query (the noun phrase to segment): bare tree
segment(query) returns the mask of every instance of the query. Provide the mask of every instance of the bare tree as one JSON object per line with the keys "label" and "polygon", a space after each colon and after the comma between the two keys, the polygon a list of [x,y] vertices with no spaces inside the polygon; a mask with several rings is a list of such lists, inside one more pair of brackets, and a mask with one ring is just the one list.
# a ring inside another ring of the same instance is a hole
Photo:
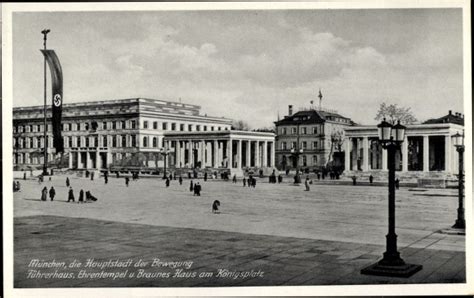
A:
{"label": "bare tree", "polygon": [[395,124],[399,120],[403,124],[412,124],[418,121],[409,107],[400,107],[396,104],[391,104],[381,103],[376,115],[375,120],[382,120],[384,117],[388,123]]}
{"label": "bare tree", "polygon": [[232,130],[241,130],[246,131],[250,130],[248,123],[242,120],[234,120],[232,126]]}

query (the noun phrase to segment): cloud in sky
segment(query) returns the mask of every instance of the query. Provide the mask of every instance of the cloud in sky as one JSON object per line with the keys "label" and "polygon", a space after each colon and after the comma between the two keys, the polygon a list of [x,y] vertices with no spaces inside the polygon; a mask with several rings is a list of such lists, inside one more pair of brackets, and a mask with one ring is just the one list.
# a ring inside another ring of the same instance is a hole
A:
{"label": "cloud in sky", "polygon": [[277,116],[286,114],[288,104],[307,107],[311,99],[317,101],[318,88],[323,89],[323,107],[335,109],[359,123],[371,124],[379,104],[385,101],[412,107],[420,120],[444,115],[448,109],[463,111],[461,10],[439,10],[417,10],[261,11],[107,12],[14,13],[13,21],[13,54],[14,106],[42,104],[42,83],[41,28],[51,28],[47,46],[56,50],[63,65],[65,101],[85,101],[137,97],[146,97],[186,102],[201,105],[204,113],[248,121],[254,128],[270,126]]}

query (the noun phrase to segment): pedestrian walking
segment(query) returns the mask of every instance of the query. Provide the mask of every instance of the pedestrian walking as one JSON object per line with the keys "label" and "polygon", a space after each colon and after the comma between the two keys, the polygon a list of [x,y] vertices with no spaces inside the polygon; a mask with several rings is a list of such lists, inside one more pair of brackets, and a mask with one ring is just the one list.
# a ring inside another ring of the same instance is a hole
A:
{"label": "pedestrian walking", "polygon": [[183,179],[181,175],[179,178],[179,184],[182,185],[183,181]]}
{"label": "pedestrian walking", "polygon": [[305,182],[305,187],[306,187],[305,191],[310,191],[309,180],[309,179],[307,176]]}
{"label": "pedestrian walking", "polygon": [[369,177],[369,183],[372,184],[373,182],[373,177],[371,174]]}
{"label": "pedestrian walking", "polygon": [[68,198],[67,202],[71,202],[70,201],[74,202],[75,200],[73,190],[71,186],[68,193]]}
{"label": "pedestrian walking", "polygon": [[84,192],[81,188],[79,195],[78,203],[83,203],[84,201]]}
{"label": "pedestrian walking", "polygon": [[252,187],[255,188],[256,186],[256,178],[252,178]]}
{"label": "pedestrian walking", "polygon": [[105,174],[104,179],[105,184],[109,183],[108,182],[108,176],[106,175]]}
{"label": "pedestrian walking", "polygon": [[69,187],[70,187],[70,181],[68,177],[66,179],[66,186]]}
{"label": "pedestrian walking", "polygon": [[48,192],[47,187],[45,187],[42,189],[41,196],[41,201],[46,201],[47,199],[47,194]]}
{"label": "pedestrian walking", "polygon": [[128,188],[129,185],[129,179],[130,181],[129,177],[125,177],[125,183]]}
{"label": "pedestrian walking", "polygon": [[282,181],[283,179],[281,173],[278,177],[278,182],[279,184],[283,182]]}
{"label": "pedestrian walking", "polygon": [[200,182],[196,182],[196,185],[194,187],[194,195],[199,196],[200,196],[201,189],[201,185],[198,183]]}
{"label": "pedestrian walking", "polygon": [[233,183],[237,183],[237,178],[235,173],[233,176]]}
{"label": "pedestrian walking", "polygon": [[95,172],[91,172],[90,177],[91,177],[91,181],[95,180],[94,179],[94,176]]}
{"label": "pedestrian walking", "polygon": [[117,171],[116,174],[116,178],[119,178],[120,174],[119,176],[119,171]]}
{"label": "pedestrian walking", "polygon": [[206,171],[204,174],[204,181],[207,181],[208,175]]}
{"label": "pedestrian walking", "polygon": [[27,176],[25,171],[23,175],[23,180],[26,180],[26,176]]}
{"label": "pedestrian walking", "polygon": [[167,188],[168,187],[170,186],[170,180],[167,176],[166,181],[165,183]]}
{"label": "pedestrian walking", "polygon": [[190,183],[190,187],[189,188],[190,192],[193,192],[194,188],[193,182],[191,179]]}
{"label": "pedestrian walking", "polygon": [[395,188],[398,189],[399,189],[400,185],[400,180],[397,178],[395,181]]}
{"label": "pedestrian walking", "polygon": [[50,200],[53,201],[56,193],[54,187],[52,186],[49,192]]}
{"label": "pedestrian walking", "polygon": [[247,180],[244,176],[243,179],[243,187],[247,186],[246,185],[246,182]]}

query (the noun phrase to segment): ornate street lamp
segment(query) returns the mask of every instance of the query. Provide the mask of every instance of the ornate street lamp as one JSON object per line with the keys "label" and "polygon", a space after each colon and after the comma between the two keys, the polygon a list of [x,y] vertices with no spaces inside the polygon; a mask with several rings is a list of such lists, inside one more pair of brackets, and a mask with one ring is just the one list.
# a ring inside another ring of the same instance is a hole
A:
{"label": "ornate street lamp", "polygon": [[361,270],[361,274],[385,276],[408,277],[422,269],[422,265],[406,264],[397,249],[397,236],[395,232],[395,155],[397,150],[400,150],[400,145],[404,140],[406,127],[400,124],[400,122],[393,126],[384,120],[377,126],[378,130],[379,140],[383,148],[387,150],[388,156],[388,188],[389,192],[388,201],[388,233],[386,236],[386,249],[381,260]]}
{"label": "ornate street lamp", "polygon": [[160,150],[160,154],[164,157],[164,169],[163,178],[161,179],[165,179],[167,178],[166,169],[167,156],[173,151],[170,150],[165,148],[161,148]]}
{"label": "ornate street lamp", "polygon": [[464,146],[464,130],[463,135],[459,134],[459,132],[452,136],[454,145],[456,149],[459,154],[459,163],[458,186],[458,201],[457,218],[454,225],[453,224],[452,228],[465,229],[464,206],[463,208],[464,190],[464,184],[463,161],[463,154],[465,149]]}

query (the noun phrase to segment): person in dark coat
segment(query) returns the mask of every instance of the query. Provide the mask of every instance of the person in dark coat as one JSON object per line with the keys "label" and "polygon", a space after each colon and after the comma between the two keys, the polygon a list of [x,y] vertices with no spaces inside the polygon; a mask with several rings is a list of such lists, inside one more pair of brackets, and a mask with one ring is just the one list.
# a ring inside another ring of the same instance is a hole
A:
{"label": "person in dark coat", "polygon": [[282,183],[283,179],[281,173],[278,177],[278,183]]}
{"label": "person in dark coat", "polygon": [[54,187],[51,187],[50,191],[49,192],[50,200],[53,201],[56,193]]}
{"label": "person in dark coat", "polygon": [[91,181],[95,180],[94,179],[94,174],[96,173],[92,172],[91,171],[90,178],[91,176]]}
{"label": "person in dark coat", "polygon": [[170,186],[170,179],[167,177],[165,183],[167,188],[168,187]]}
{"label": "person in dark coat", "polygon": [[181,175],[179,178],[179,184],[182,185],[183,181],[183,179]]}
{"label": "person in dark coat", "polygon": [[357,182],[356,183],[357,177],[356,176],[352,176],[353,185],[355,186]]}
{"label": "person in dark coat", "polygon": [[200,196],[201,189],[201,185],[199,183],[198,181],[194,187],[194,195]]}
{"label": "person in dark coat", "polygon": [[309,180],[309,179],[307,176],[305,182],[305,187],[306,187],[305,191],[310,191]]}
{"label": "person in dark coat", "polygon": [[232,182],[234,183],[237,183],[237,178],[235,173],[233,176]]}
{"label": "person in dark coat", "polygon": [[395,188],[398,189],[399,189],[400,185],[400,180],[397,178],[395,181]]}
{"label": "person in dark coat", "polygon": [[369,183],[372,184],[373,182],[373,177],[371,174],[369,177]]}
{"label": "person in dark coat", "polygon": [[84,192],[81,188],[79,195],[78,203],[83,203],[84,201]]}
{"label": "person in dark coat", "polygon": [[204,174],[204,181],[207,181],[208,175],[206,171]]}
{"label": "person in dark coat", "polygon": [[105,185],[106,184],[108,183],[108,175],[105,175],[104,178]]}
{"label": "person in dark coat", "polygon": [[48,192],[47,187],[45,187],[42,189],[41,200],[41,201],[45,201],[47,200],[47,196]]}
{"label": "person in dark coat", "polygon": [[116,178],[120,178],[118,177],[120,176],[118,170],[116,173]]}
{"label": "person in dark coat", "polygon": [[246,181],[247,181],[245,177],[243,179],[243,187],[247,186],[246,185]]}
{"label": "person in dark coat", "polygon": [[24,180],[26,180],[26,172],[24,172],[23,179]]}
{"label": "person in dark coat", "polygon": [[190,183],[190,187],[189,188],[190,192],[193,192],[194,188],[193,182],[191,179]]}
{"label": "person in dark coat", "polygon": [[73,190],[71,186],[68,193],[68,201],[66,202],[70,202],[70,201],[74,202],[75,200]]}
{"label": "person in dark coat", "polygon": [[125,181],[127,188],[129,185],[129,180],[131,180],[127,177],[125,177]]}
{"label": "person in dark coat", "polygon": [[256,186],[256,178],[252,178],[252,187],[255,188]]}
{"label": "person in dark coat", "polygon": [[70,181],[68,177],[66,179],[66,186],[69,187],[70,187]]}

